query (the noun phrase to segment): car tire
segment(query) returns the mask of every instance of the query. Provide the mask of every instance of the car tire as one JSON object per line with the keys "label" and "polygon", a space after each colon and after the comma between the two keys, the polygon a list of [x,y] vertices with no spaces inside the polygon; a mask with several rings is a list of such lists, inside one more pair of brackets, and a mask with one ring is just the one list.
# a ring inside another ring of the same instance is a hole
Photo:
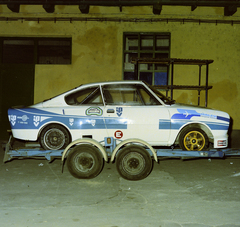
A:
{"label": "car tire", "polygon": [[90,179],[95,177],[100,173],[103,168],[104,163],[103,158],[101,154],[97,148],[91,145],[85,144],[83,145],[78,145],[72,149],[67,158],[67,163],[68,169],[72,176],[76,178],[83,179]]}
{"label": "car tire", "polygon": [[199,151],[204,150],[208,148],[209,141],[208,137],[205,132],[201,129],[193,127],[191,128],[187,128],[182,131],[179,137],[179,145],[182,150],[197,151]]}
{"label": "car tire", "polygon": [[116,166],[117,170],[121,177],[125,179],[134,181],[139,180],[141,180],[145,178],[151,173],[153,166],[153,162],[150,155],[143,147],[136,145],[130,145],[128,146],[127,146],[121,150],[120,150],[116,160]]}
{"label": "car tire", "polygon": [[43,149],[48,150],[60,150],[65,148],[70,142],[70,136],[66,128],[60,125],[55,124],[47,126],[43,129],[40,135],[40,143]]}

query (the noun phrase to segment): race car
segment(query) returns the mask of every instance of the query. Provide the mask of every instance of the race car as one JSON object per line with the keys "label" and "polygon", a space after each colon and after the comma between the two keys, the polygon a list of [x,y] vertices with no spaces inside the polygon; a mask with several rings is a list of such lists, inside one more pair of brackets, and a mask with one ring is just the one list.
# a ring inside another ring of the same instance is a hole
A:
{"label": "race car", "polygon": [[32,106],[20,108],[18,107],[9,109],[8,114],[9,120],[12,130],[13,137],[19,139],[27,141],[39,141],[43,149],[48,150],[55,150],[64,149],[70,142],[80,138],[91,138],[97,141],[104,141],[104,137],[112,137],[120,141],[132,138],[137,138],[145,141],[152,146],[166,146],[179,145],[181,149],[199,151],[207,149],[210,145],[215,148],[224,148],[228,146],[228,131],[230,120],[229,115],[225,112],[197,106],[178,104],[166,97],[158,90],[142,81],[112,81],[86,84]]}

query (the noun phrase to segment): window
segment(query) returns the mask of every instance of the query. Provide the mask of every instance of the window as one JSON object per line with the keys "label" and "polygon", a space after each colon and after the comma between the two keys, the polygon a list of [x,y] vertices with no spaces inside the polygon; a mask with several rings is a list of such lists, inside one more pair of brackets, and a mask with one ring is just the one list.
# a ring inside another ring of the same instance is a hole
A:
{"label": "window", "polygon": [[103,105],[102,97],[101,95],[100,88],[98,87],[91,87],[93,88],[89,88],[81,90],[77,92],[75,92],[65,97],[65,100],[68,105],[78,105],[82,104],[99,105]]}
{"label": "window", "polygon": [[142,80],[146,82],[151,85],[168,85],[168,67],[164,65],[156,64],[139,64],[138,67],[137,73],[136,75],[135,65],[130,63],[132,58],[170,58],[170,33],[124,33],[124,46],[123,53],[124,59],[123,64],[123,80]]}
{"label": "window", "polygon": [[122,85],[107,85],[103,87],[103,94],[105,98],[105,101],[107,105],[134,105],[138,106],[147,105],[160,105],[160,104],[156,98],[151,95],[143,86],[139,85],[138,86],[134,85],[124,84],[120,84]]}
{"label": "window", "polygon": [[[71,64],[71,51],[72,43],[71,38],[14,38],[10,37],[8,38],[0,38],[1,43],[2,47],[2,63],[13,64]],[[1,45],[0,48],[1,50]]]}
{"label": "window", "polygon": [[44,39],[42,40],[38,40],[38,64],[70,64],[71,62],[71,40],[67,39]]}
{"label": "window", "polygon": [[12,63],[29,64],[33,64],[34,62],[34,41],[30,39],[6,39],[4,40],[3,41],[3,63]]}

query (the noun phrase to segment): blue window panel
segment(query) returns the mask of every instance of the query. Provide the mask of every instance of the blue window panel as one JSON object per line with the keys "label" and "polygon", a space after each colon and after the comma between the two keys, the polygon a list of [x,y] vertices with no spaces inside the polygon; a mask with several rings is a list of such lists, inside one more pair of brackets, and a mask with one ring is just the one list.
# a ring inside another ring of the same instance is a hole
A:
{"label": "blue window panel", "polygon": [[167,85],[168,83],[168,81],[167,72],[155,72],[154,79],[154,85]]}

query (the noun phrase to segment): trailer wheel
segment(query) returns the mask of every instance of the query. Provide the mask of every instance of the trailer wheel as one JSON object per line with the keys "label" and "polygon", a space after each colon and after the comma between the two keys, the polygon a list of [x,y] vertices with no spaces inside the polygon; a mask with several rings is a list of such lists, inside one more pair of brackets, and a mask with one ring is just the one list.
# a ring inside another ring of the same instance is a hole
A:
{"label": "trailer wheel", "polygon": [[185,128],[187,129],[183,130],[181,134],[180,133],[179,142],[180,148],[183,150],[196,151],[200,151],[206,149],[208,146],[208,141],[209,143],[208,137],[204,131],[198,128]]}
{"label": "trailer wheel", "polygon": [[101,171],[103,167],[104,161],[103,163],[103,158],[98,149],[95,147],[91,145],[83,144],[85,145],[78,145],[72,149],[70,153],[67,158],[67,163],[68,169],[72,176],[73,176],[80,179],[88,179],[96,177]]}
{"label": "trailer wheel", "polygon": [[149,153],[142,147],[137,145],[129,145],[122,149],[117,156],[116,163],[117,170],[121,177],[128,180],[140,180],[145,178],[151,173],[153,166],[153,162],[151,158]]}
{"label": "trailer wheel", "polygon": [[70,136],[68,132],[63,126],[55,124],[51,124],[53,125],[49,125],[43,129],[40,135],[40,143],[44,150],[57,150],[64,149],[70,142]]}

